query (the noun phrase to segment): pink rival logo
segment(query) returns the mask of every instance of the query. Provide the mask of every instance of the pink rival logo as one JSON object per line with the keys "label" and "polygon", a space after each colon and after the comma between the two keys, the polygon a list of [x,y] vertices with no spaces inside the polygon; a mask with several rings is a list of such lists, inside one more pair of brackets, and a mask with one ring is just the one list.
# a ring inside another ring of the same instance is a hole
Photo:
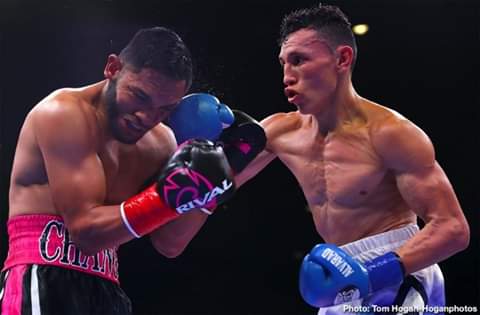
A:
{"label": "pink rival logo", "polygon": [[[183,204],[191,201],[198,200],[198,198],[202,198],[204,194],[212,190],[214,186],[208,179],[199,173],[187,168],[181,168],[170,174],[165,180],[163,187],[164,200],[168,200],[169,204],[174,204],[178,211],[178,207]],[[216,199],[210,200],[203,200],[203,205],[198,204],[202,206],[216,206]]]}

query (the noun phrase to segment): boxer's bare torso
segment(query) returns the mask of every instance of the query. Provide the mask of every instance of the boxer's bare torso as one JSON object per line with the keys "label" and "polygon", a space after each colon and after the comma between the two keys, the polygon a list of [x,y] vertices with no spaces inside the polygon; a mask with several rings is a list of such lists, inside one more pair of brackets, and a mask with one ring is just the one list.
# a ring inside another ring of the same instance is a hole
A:
{"label": "boxer's bare torso", "polygon": [[[241,173],[236,176],[237,187],[246,182],[277,157],[293,172],[303,190],[313,217],[316,229],[325,242],[341,245],[416,222],[417,216],[425,223],[424,227],[396,251],[403,263],[407,274],[422,269],[446,258],[468,245],[469,229],[458,200],[446,174],[436,160],[434,148],[429,138],[421,129],[394,111],[363,98],[355,90],[352,83],[352,74],[356,53],[354,47],[340,39],[334,40],[311,25],[289,33],[283,40],[278,57],[283,73],[284,94],[289,102],[297,107],[297,112],[275,114],[261,121],[267,133],[267,148]],[[280,177],[273,180],[272,185],[282,182]]]}
{"label": "boxer's bare torso", "polygon": [[[96,103],[106,81],[83,88],[73,89],[63,89],[53,92],[32,109],[25,121],[19,137],[11,176],[9,213],[10,217],[23,214],[59,214],[53,200],[46,168],[46,162],[35,131],[39,128],[47,129],[51,133],[58,131],[57,126],[47,126],[43,118],[48,111],[63,110],[80,116],[77,121],[71,121],[70,124],[88,124],[88,129],[92,133],[88,136],[95,144],[99,168],[102,172],[105,194],[104,199],[104,205],[118,204],[127,198],[137,193],[146,180],[156,173],[169,157],[175,146],[175,141],[171,132],[168,128],[161,124],[149,131],[136,144],[124,144],[105,135],[102,120],[104,116]],[[74,151],[66,149],[65,154],[75,155]],[[75,198],[75,191],[72,185],[72,198]]]}
{"label": "boxer's bare torso", "polygon": [[[364,99],[359,102],[358,110],[352,118],[343,122],[340,127],[323,135],[316,119],[311,115],[303,115],[298,112],[274,114],[262,122],[267,132],[268,139],[267,152],[262,159],[271,159],[276,156],[292,171],[302,188],[312,214],[317,232],[328,242],[341,245],[361,238],[390,230],[416,221],[416,217],[400,194],[394,174],[383,162],[383,158],[378,151],[376,137],[380,136],[386,126],[397,124],[406,124],[410,128],[416,128],[407,120],[395,112]],[[426,135],[421,141],[429,141]]]}

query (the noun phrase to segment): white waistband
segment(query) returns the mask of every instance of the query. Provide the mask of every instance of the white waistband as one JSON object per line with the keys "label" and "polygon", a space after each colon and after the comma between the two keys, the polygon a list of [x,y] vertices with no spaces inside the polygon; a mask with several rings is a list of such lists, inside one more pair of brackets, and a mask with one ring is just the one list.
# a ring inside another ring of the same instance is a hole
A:
{"label": "white waistband", "polygon": [[389,231],[364,238],[342,246],[341,247],[346,253],[360,260],[372,259],[373,258],[389,251],[393,251],[399,247],[419,231],[419,227],[415,224],[410,224],[401,228]]}

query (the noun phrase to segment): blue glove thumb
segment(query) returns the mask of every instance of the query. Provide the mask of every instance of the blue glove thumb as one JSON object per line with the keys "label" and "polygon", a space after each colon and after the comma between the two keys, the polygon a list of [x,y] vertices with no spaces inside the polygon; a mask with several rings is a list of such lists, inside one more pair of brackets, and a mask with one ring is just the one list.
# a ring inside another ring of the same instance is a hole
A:
{"label": "blue glove thumb", "polygon": [[178,105],[170,115],[168,123],[175,135],[178,144],[182,143],[187,140],[195,138],[213,141],[217,140],[222,130],[234,122],[234,115],[228,106],[221,104],[215,96],[204,93],[195,93],[184,96]]}

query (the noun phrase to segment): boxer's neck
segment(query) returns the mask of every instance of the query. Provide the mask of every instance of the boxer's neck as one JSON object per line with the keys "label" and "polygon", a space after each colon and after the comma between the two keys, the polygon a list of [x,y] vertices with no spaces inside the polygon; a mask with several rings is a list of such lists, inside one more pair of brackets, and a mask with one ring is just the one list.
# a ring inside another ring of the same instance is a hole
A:
{"label": "boxer's neck", "polygon": [[345,89],[340,88],[338,93],[333,97],[331,102],[326,109],[326,110],[313,115],[313,116],[317,123],[318,129],[318,133],[325,137],[330,133],[342,129],[344,125],[349,124],[361,116],[363,116],[360,106],[362,99],[356,92],[351,83],[347,85]]}
{"label": "boxer's neck", "polygon": [[105,143],[113,141],[117,141],[114,137],[109,127],[108,116],[107,101],[106,92],[108,88],[108,80],[103,80],[92,86],[92,93],[91,104],[95,109],[97,121],[98,126],[100,131],[99,138],[102,139],[102,142]]}

